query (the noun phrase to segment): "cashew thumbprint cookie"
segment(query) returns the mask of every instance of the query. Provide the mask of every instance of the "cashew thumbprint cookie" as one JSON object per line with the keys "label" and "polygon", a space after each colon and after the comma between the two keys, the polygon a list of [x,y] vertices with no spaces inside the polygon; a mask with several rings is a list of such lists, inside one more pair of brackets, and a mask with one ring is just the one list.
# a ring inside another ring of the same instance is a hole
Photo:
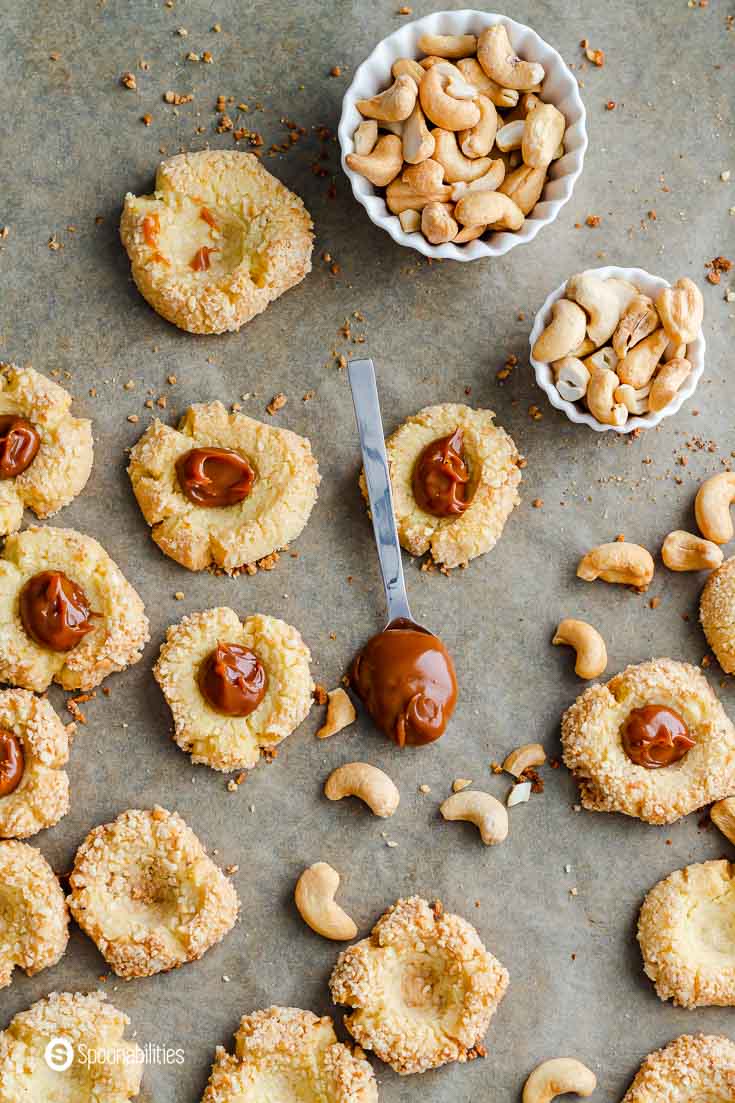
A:
{"label": "cashew thumbprint cookie", "polygon": [[[517,489],[521,479],[520,458],[512,438],[501,428],[494,425],[494,412],[456,404],[428,406],[405,421],[386,441],[396,521],[401,545],[414,556],[422,556],[429,551],[434,562],[448,569],[465,565],[473,558],[491,550],[501,535],[507,518],[520,500]],[[367,502],[367,487],[361,475],[361,488]]]}
{"label": "cashew thumbprint cookie", "polygon": [[354,1008],[343,1022],[360,1046],[369,1049],[401,1075],[423,1072],[453,1061],[463,1062],[475,1055],[486,1033],[491,1019],[507,988],[509,980],[507,971],[484,947],[476,930],[463,918],[445,913],[438,902],[431,907],[425,900],[417,897],[397,901],[380,919],[368,937],[341,952],[329,984],[334,1002]]}
{"label": "cashew thumbprint cookie", "polygon": [[682,1035],[661,1049],[648,1055],[643,1062],[621,1103],[732,1103],[735,1098],[735,1043],[725,1036],[701,1035]]}
{"label": "cashew thumbprint cookie", "polygon": [[726,561],[709,575],[700,599],[700,619],[706,638],[724,672],[731,674],[735,672],[735,556]]}
{"label": "cashew thumbprint cookie", "polygon": [[219,770],[249,769],[302,723],[311,708],[314,685],[310,671],[310,652],[296,629],[274,617],[253,614],[242,621],[232,609],[221,607],[194,614],[168,629],[154,673],[174,717],[174,739],[183,750],[191,754],[193,763],[204,763]]}
{"label": "cashew thumbprint cookie", "polygon": [[47,699],[37,697],[25,689],[0,690],[0,838],[25,838],[56,824],[69,810],[69,779],[63,768],[69,758],[69,733]]}
{"label": "cashew thumbprint cookie", "polygon": [[113,671],[120,671],[137,662],[150,633],[142,601],[98,541],[73,530],[45,527],[33,527],[7,538],[0,561],[0,680],[37,692],[44,692],[53,680],[66,689],[91,690]]}
{"label": "cashew thumbprint cookie", "polygon": [[[123,1038],[130,1019],[107,1002],[102,992],[85,994],[64,992],[52,994],[14,1016],[6,1030],[0,1033],[0,1103],[124,1103],[138,1095],[143,1071],[144,1053],[135,1042]],[[105,1060],[91,1060],[92,1053],[104,1054]]]}
{"label": "cashew thumbprint cookie", "polygon": [[128,470],[136,500],[152,531],[151,536],[165,554],[191,570],[202,570],[213,564],[231,573],[244,567],[253,574],[257,564],[272,567],[278,551],[301,534],[315,505],[320,478],[309,440],[287,430],[272,427],[243,414],[229,414],[220,402],[190,406],[176,430],[156,420],[132,448]]}
{"label": "cashew thumbprint cookie", "polygon": [[309,1011],[284,1007],[273,1007],[243,1016],[235,1036],[236,1044],[234,1057],[218,1046],[209,1082],[201,1103],[258,1103],[265,1100],[276,1100],[280,1103],[377,1103],[378,1093],[372,1069],[363,1056],[337,1040],[330,1017],[319,1018]]}
{"label": "cashew thumbprint cookie", "polygon": [[735,784],[735,729],[700,669],[669,659],[659,659],[627,668],[604,685],[597,684],[587,688],[562,717],[563,758],[579,785],[582,805],[590,811],[618,812],[655,824],[669,823],[731,793]]}
{"label": "cashew thumbprint cookie", "polygon": [[30,367],[21,368],[0,362],[0,537],[16,531],[21,527],[24,508],[29,507],[42,519],[52,516],[79,494],[87,483],[93,463],[93,441],[90,421],[72,416],[70,412],[72,397],[66,390]]}
{"label": "cashew thumbprint cookie", "polygon": [[131,262],[133,279],[144,298],[163,318],[192,333],[220,333],[238,329],[310,273],[313,242],[311,219],[301,200],[265,169],[255,155],[234,151],[215,150],[180,154],[158,164],[154,195],[139,197],[127,194],[119,231]]}
{"label": "cashew thumbprint cookie", "polygon": [[676,871],[656,885],[648,894],[641,909],[638,926],[638,939],[643,957],[645,972],[654,983],[660,998],[687,1008],[735,1005],[735,866],[724,859],[690,865]]}
{"label": "cashew thumbprint cookie", "polygon": [[178,815],[157,806],[151,810],[127,810],[111,823],[100,826],[91,831],[77,852],[70,880],[71,893],[67,901],[74,919],[96,945],[116,975],[126,978],[150,976],[199,958],[230,931],[236,920],[240,902],[231,883],[210,859],[198,838]]}
{"label": "cashew thumbprint cookie", "polygon": [[0,989],[10,984],[15,966],[21,968],[29,977],[55,964],[61,959],[67,945],[69,919],[63,891],[52,869],[39,851],[30,845],[16,841],[0,842]]}

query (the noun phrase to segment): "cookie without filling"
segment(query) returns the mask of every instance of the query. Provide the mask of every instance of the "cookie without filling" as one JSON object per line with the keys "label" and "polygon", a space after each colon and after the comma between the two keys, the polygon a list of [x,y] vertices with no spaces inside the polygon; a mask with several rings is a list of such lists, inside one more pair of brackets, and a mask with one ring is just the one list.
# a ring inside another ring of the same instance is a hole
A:
{"label": "cookie without filling", "polygon": [[242,1017],[236,1036],[235,1057],[218,1047],[209,1082],[201,1103],[255,1103],[266,1099],[289,1103],[377,1103],[377,1087],[371,1067],[365,1059],[337,1040],[330,1017],[319,1018],[309,1011],[284,1007],[272,1007]]}
{"label": "cookie without filling", "polygon": [[735,1096],[735,1043],[725,1036],[701,1035],[682,1035],[663,1048],[648,1055],[643,1062],[621,1103],[718,1103],[731,1103]]}
{"label": "cookie without filling", "polygon": [[179,154],[159,164],[153,196],[126,195],[119,232],[131,262],[133,279],[142,295],[158,314],[179,327],[193,333],[219,333],[236,330],[310,273],[313,239],[311,219],[301,199],[268,172],[254,155],[233,150],[213,150]]}
{"label": "cookie without filling", "polygon": [[[443,404],[424,408],[404,422],[386,441],[396,521],[401,545],[414,556],[421,556],[429,552],[436,563],[448,568],[465,565],[472,559],[491,550],[501,535],[507,519],[520,500],[517,488],[521,480],[520,458],[512,438],[501,428],[495,425],[493,411],[458,404]],[[438,516],[419,506],[414,487],[414,471],[428,445],[454,435],[461,429],[461,458],[467,470],[468,482],[462,487],[463,507],[461,512]],[[361,488],[367,501],[367,487],[361,475]]]}
{"label": "cookie without filling", "polygon": [[178,815],[157,806],[151,810],[127,810],[113,822],[93,828],[77,852],[70,880],[71,893],[67,901],[74,919],[96,945],[115,973],[124,978],[150,976],[199,958],[229,932],[236,921],[239,902],[232,884],[207,855],[199,839]]}
{"label": "cookie without filling", "polygon": [[467,1061],[485,1036],[490,1020],[505,993],[509,980],[507,971],[483,945],[476,930],[463,918],[443,912],[439,906],[430,907],[425,900],[415,897],[398,901],[380,918],[369,937],[342,951],[329,981],[333,1002],[354,1008],[343,1022],[360,1046],[372,1051],[401,1075],[424,1072],[452,1061]]}
{"label": "cookie without filling", "polygon": [[[563,758],[578,783],[583,806],[590,811],[618,812],[655,824],[669,823],[731,793],[735,784],[735,729],[700,669],[666,658],[630,666],[606,684],[589,686],[562,717]],[[632,760],[624,747],[624,734],[633,712],[657,705],[672,710],[684,725],[694,745],[670,764],[651,769]]]}
{"label": "cookie without filling", "polygon": [[735,673],[735,557],[731,557],[709,575],[700,599],[700,620],[707,640],[723,670],[727,673]]}
{"label": "cookie without filling", "polygon": [[[320,474],[308,440],[290,431],[268,425],[243,414],[229,414],[220,402],[190,406],[177,430],[155,421],[132,448],[128,470],[132,487],[144,517],[152,529],[151,536],[165,554],[191,570],[202,570],[213,564],[229,572],[252,565],[284,547],[303,531],[316,500]],[[193,503],[184,493],[177,474],[177,462],[194,448],[213,448],[232,450],[250,463],[255,475],[250,492],[236,504],[210,507]]]}
{"label": "cookie without filling", "polygon": [[68,914],[63,891],[52,869],[40,852],[30,845],[15,840],[0,842],[0,989],[10,984],[14,968],[19,967],[29,976],[33,976],[42,970],[55,965],[63,956],[68,940]]}

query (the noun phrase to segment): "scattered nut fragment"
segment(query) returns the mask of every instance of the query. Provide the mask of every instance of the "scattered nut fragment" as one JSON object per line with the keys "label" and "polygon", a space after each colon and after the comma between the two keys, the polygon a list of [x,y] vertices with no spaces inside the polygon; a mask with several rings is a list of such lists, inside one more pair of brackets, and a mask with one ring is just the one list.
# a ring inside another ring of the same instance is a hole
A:
{"label": "scattered nut fragment", "polygon": [[552,641],[552,645],[568,645],[574,648],[576,652],[575,672],[581,679],[588,680],[600,676],[607,668],[607,654],[605,642],[598,630],[585,621],[572,618],[565,618],[559,623]]}
{"label": "scattered nut fragment", "polygon": [[316,733],[317,738],[323,739],[333,736],[354,722],[356,718],[356,710],[349,696],[343,688],[338,687],[327,693],[327,713],[325,722]]}
{"label": "scattered nut fragment", "polygon": [[721,548],[715,543],[682,530],[674,530],[666,536],[661,551],[662,560],[667,567],[674,571],[696,571],[708,569],[715,569],[721,565],[724,557]]}
{"label": "scattered nut fragment", "polygon": [[573,1058],[561,1057],[545,1061],[536,1067],[525,1082],[522,1099],[524,1103],[550,1103],[556,1096],[571,1093],[586,1097],[592,1094],[596,1088],[597,1082],[595,1074],[581,1062]]}
{"label": "scattered nut fragment", "polygon": [[453,794],[440,805],[440,812],[444,819],[450,821],[466,821],[472,823],[479,829],[482,841],[486,846],[495,845],[504,841],[508,833],[508,817],[506,808],[493,796],[482,791],[466,790]]}
{"label": "scattered nut fragment", "polygon": [[735,797],[728,797],[713,804],[710,809],[710,817],[720,831],[731,843],[735,844]]}
{"label": "scattered nut fragment", "polygon": [[508,754],[501,767],[504,771],[519,778],[530,768],[542,765],[546,760],[546,754],[542,745],[538,743],[528,743],[520,746]]}
{"label": "scattered nut fragment", "polygon": [[521,803],[525,803],[529,801],[533,784],[529,781],[524,781],[513,786],[509,792],[505,805],[509,808]]}
{"label": "scattered nut fragment", "polygon": [[325,862],[318,862],[305,870],[298,879],[294,893],[294,900],[297,908],[304,921],[317,933],[328,939],[339,941],[349,941],[357,935],[357,927],[354,922],[334,900],[340,881],[338,872]]}
{"label": "scattered nut fragment", "polygon": [[617,541],[596,546],[584,555],[578,564],[577,576],[586,581],[602,580],[607,582],[633,586],[640,590],[645,590],[653,578],[654,570],[654,562],[649,552],[642,546],[624,541]]}
{"label": "scattered nut fragment", "polygon": [[377,817],[387,818],[393,815],[398,807],[400,799],[400,792],[388,775],[376,767],[362,762],[352,762],[337,768],[331,773],[324,786],[325,796],[332,801],[337,801],[346,796],[356,796],[366,804]]}
{"label": "scattered nut fragment", "polygon": [[733,539],[734,531],[729,509],[735,497],[735,472],[725,471],[707,479],[700,487],[695,500],[695,515],[698,527],[705,538],[719,545],[725,544]]}
{"label": "scattered nut fragment", "polygon": [[472,780],[465,778],[456,778],[452,783],[452,791],[455,793],[460,792],[472,785]]}

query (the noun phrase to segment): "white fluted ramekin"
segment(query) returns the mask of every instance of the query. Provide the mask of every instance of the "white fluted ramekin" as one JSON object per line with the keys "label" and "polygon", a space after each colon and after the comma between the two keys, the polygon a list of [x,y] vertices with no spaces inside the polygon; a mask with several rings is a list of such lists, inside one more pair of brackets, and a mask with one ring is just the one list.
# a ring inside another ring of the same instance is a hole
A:
{"label": "white fluted ramekin", "polygon": [[[684,402],[692,396],[703,373],[705,358],[705,340],[701,328],[695,341],[688,345],[686,355],[692,366],[692,371],[672,401],[660,411],[631,417],[621,426],[602,424],[578,403],[573,403],[563,399],[555,386],[554,374],[550,364],[539,362],[531,354],[530,361],[534,369],[537,383],[546,393],[552,406],[566,414],[570,421],[588,426],[597,432],[614,431],[621,433],[628,433],[634,430],[651,428],[657,425],[665,418],[676,414]],[[638,268],[606,267],[584,270],[605,279],[612,277],[623,279],[635,284],[642,293],[654,299],[662,288],[671,286],[666,280]],[[551,308],[554,302],[563,297],[566,286],[567,280],[550,294],[536,315],[529,339],[531,350],[542,331],[551,320]]]}
{"label": "white fluted ramekin", "polygon": [[[397,243],[416,250],[428,257],[466,261],[493,256],[502,256],[516,246],[530,242],[544,226],[554,221],[562,207],[571,197],[574,185],[582,170],[587,145],[586,114],[576,80],[558,53],[530,28],[502,15],[472,10],[437,13],[404,25],[381,41],[365,61],[359,66],[345,95],[338,132],[343,170],[349,179],[356,199],[364,206],[372,222],[386,230]],[[422,34],[479,34],[485,27],[504,22],[515,51],[525,59],[542,63],[546,72],[542,95],[544,100],[554,104],[566,116],[567,124],[564,140],[564,155],[551,165],[542,198],[517,232],[496,232],[486,239],[478,239],[462,245],[450,243],[431,245],[418,230],[410,234],[403,231],[398,218],[389,211],[383,197],[367,179],[346,166],[346,156],[354,150],[353,135],[362,118],[356,106],[356,100],[371,97],[391,84],[391,66],[400,57],[419,58],[418,40]]]}

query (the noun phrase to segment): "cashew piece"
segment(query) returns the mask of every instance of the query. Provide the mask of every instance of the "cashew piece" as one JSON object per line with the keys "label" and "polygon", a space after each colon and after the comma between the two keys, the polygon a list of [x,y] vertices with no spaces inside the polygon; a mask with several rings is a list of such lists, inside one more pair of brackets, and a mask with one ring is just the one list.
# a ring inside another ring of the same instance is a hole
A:
{"label": "cashew piece", "polygon": [[430,202],[423,209],[421,219],[421,231],[431,244],[441,244],[453,240],[459,231],[459,226],[450,213],[451,209],[446,204],[438,202]]}
{"label": "cashew piece", "polygon": [[525,121],[521,148],[524,163],[534,168],[547,169],[563,139],[566,126],[566,120],[563,114],[552,104],[537,101],[537,105],[530,110]]}
{"label": "cashew piece", "polygon": [[568,645],[574,648],[576,652],[575,672],[580,678],[587,680],[598,677],[606,670],[608,660],[605,642],[599,631],[587,622],[571,618],[565,618],[559,623],[552,641],[552,645]]}
{"label": "cashew piece", "polygon": [[586,581],[602,580],[607,582],[633,586],[641,590],[646,589],[652,579],[654,572],[654,561],[648,550],[639,545],[621,541],[597,545],[586,553],[579,562],[576,576]]}
{"label": "cashew piece", "polygon": [[556,1096],[574,1092],[581,1097],[587,1097],[593,1093],[597,1085],[596,1074],[575,1058],[561,1057],[545,1061],[534,1069],[525,1082],[522,1099],[523,1103],[550,1103]]}
{"label": "cashew piece", "polygon": [[466,58],[475,54],[477,49],[477,37],[471,34],[459,35],[435,35],[427,33],[420,36],[418,43],[419,50],[428,55],[434,55],[444,58],[453,59]]}
{"label": "cashew piece", "polygon": [[369,764],[361,762],[353,762],[339,767],[331,773],[324,786],[325,796],[332,801],[337,801],[347,796],[356,796],[366,804],[377,817],[387,818],[393,815],[398,807],[400,799],[399,791],[391,779],[381,770]]}
{"label": "cashew piece", "polygon": [[526,91],[543,82],[546,74],[542,64],[521,60],[514,52],[505,25],[500,22],[485,29],[479,36],[477,50],[477,58],[482,68],[489,77],[503,87]]}
{"label": "cashew piece", "polygon": [[670,340],[663,354],[662,359],[665,363],[673,359],[682,358],[686,356],[687,348],[686,344],[678,344]]}
{"label": "cashew piece", "polygon": [[710,809],[710,817],[720,831],[731,843],[735,844],[735,797],[729,797],[716,802]]}
{"label": "cashew piece", "polygon": [[376,120],[364,120],[356,129],[353,135],[353,139],[354,153],[361,156],[367,156],[373,151],[378,139],[378,126]]}
{"label": "cashew piece", "polygon": [[546,182],[547,174],[545,169],[535,168],[523,164],[504,178],[498,189],[501,193],[509,196],[517,205],[526,216],[533,210],[540,198]]}
{"label": "cashew piece", "polygon": [[662,546],[661,555],[665,566],[674,571],[697,571],[707,569],[715,569],[721,565],[724,556],[720,547],[713,542],[682,530],[674,530],[667,535]]}
{"label": "cashew piece", "polygon": [[591,272],[584,272],[574,276],[568,281],[565,292],[566,297],[578,303],[586,312],[588,316],[587,333],[596,346],[605,345],[617,327],[622,313],[639,290],[633,285],[618,279],[603,279]]}
{"label": "cashew piece", "polygon": [[487,157],[471,159],[462,154],[457,143],[457,137],[454,132],[436,128],[431,132],[435,145],[433,157],[444,168],[444,178],[448,183],[463,182],[470,182],[484,175],[491,167],[493,162]]}
{"label": "cashew piece", "polygon": [[407,75],[413,78],[419,86],[426,72],[419,63],[419,62],[412,58],[401,58],[393,63],[391,72],[394,80],[403,75]]}
{"label": "cashew piece", "polygon": [[403,74],[398,76],[392,85],[383,92],[367,99],[358,100],[356,104],[357,108],[364,117],[394,122],[405,120],[411,113],[415,105],[418,92],[418,86],[415,80],[410,76]]}
{"label": "cashew piece", "polygon": [[638,294],[631,301],[621,317],[612,339],[612,346],[619,359],[623,359],[632,348],[643,339],[656,330],[659,324],[659,318],[652,300],[646,295]]}
{"label": "cashew piece", "polygon": [[453,185],[451,193],[452,200],[456,202],[469,192],[482,191],[495,191],[503,181],[505,173],[505,165],[501,158],[490,160],[490,166],[484,174],[469,182],[459,181]]}
{"label": "cashew piece", "polygon": [[614,398],[617,403],[622,403],[627,409],[630,415],[640,416],[649,411],[649,402],[650,386],[647,385],[638,389],[633,388],[630,384],[621,384],[614,390]]}
{"label": "cashew piece", "polygon": [[612,371],[616,371],[618,359],[614,351],[611,346],[605,346],[598,349],[591,355],[585,358],[583,362],[590,372],[596,369],[600,370],[605,369]]}
{"label": "cashew piece", "polygon": [[471,158],[485,158],[493,147],[498,125],[498,116],[495,106],[487,96],[478,95],[475,101],[480,109],[480,118],[478,122],[473,128],[461,131],[459,135],[459,141],[460,147],[465,156]]}
{"label": "cashew piece", "polygon": [[[419,89],[420,102],[425,115],[437,126],[445,130],[464,130],[475,126],[480,118],[480,107],[471,99],[457,98],[456,93],[462,91],[457,81],[469,88],[475,98],[476,92],[473,86],[466,85],[457,68],[445,62],[433,66],[425,75]],[[457,74],[455,79],[452,70]]]}
{"label": "cashew piece", "polygon": [[325,862],[318,862],[305,870],[298,879],[294,893],[294,901],[301,916],[307,924],[317,933],[328,939],[339,941],[349,941],[357,935],[357,927],[354,922],[334,900],[340,881],[338,872]]}
{"label": "cashew piece", "polygon": [[475,192],[469,192],[460,199],[455,209],[455,216],[460,223],[467,226],[485,225],[497,230],[519,230],[524,220],[523,213],[510,198],[500,193],[482,190]]}
{"label": "cashew piece", "polygon": [[654,373],[668,341],[665,331],[661,327],[636,344],[618,364],[617,369],[621,382],[629,384],[637,389],[649,383]]}
{"label": "cashew piece", "polygon": [[735,472],[722,472],[706,480],[700,487],[695,500],[695,515],[698,527],[705,538],[719,545],[725,544],[733,539],[734,531],[729,507],[735,498]]}
{"label": "cashew piece", "polygon": [[486,75],[476,58],[468,58],[457,61],[457,66],[465,80],[476,88],[478,92],[488,97],[495,106],[501,108],[512,108],[516,106],[519,100],[519,94],[517,90],[502,87]]}
{"label": "cashew piece", "polygon": [[628,417],[628,408],[621,403],[615,401],[615,392],[620,382],[619,378],[615,372],[606,368],[598,368],[593,365],[585,397],[587,406],[591,414],[602,424],[608,424],[618,427],[624,425]]}
{"label": "cashew piece", "polygon": [[661,289],[656,299],[656,306],[664,329],[672,342],[687,345],[696,339],[703,319],[704,305],[702,294],[698,287],[691,279],[685,277],[678,280],[674,286]]}
{"label": "cashew piece", "polygon": [[684,382],[691,373],[692,367],[688,359],[684,358],[676,358],[662,365],[654,378],[650,388],[649,409],[655,412],[664,409],[674,398]]}
{"label": "cashew piece", "polygon": [[421,213],[417,210],[408,209],[400,212],[399,217],[400,224],[404,232],[409,233],[419,231],[421,226]]}
{"label": "cashew piece", "polygon": [[343,688],[338,687],[328,693],[327,713],[325,723],[316,731],[316,736],[322,740],[336,734],[355,721],[356,717],[356,711],[348,695]]}
{"label": "cashew piece", "polygon": [[418,164],[434,155],[435,147],[435,141],[426,124],[424,115],[419,102],[417,102],[411,114],[403,125],[402,139],[403,145],[403,158],[410,164]]}
{"label": "cashew piece", "polygon": [[482,841],[487,846],[496,845],[504,841],[508,834],[508,814],[503,804],[490,794],[481,791],[466,790],[453,794],[440,805],[440,813],[446,821],[467,821],[478,827]]}
{"label": "cashew piece", "polygon": [[521,148],[525,126],[525,120],[516,120],[504,124],[497,132],[495,140],[498,148],[501,152],[510,152]]}
{"label": "cashew piece", "polygon": [[481,237],[488,227],[484,226],[477,226],[471,227],[467,226],[462,228],[452,239],[454,243],[463,244]]}
{"label": "cashew piece", "polygon": [[348,154],[346,158],[346,164],[354,171],[365,177],[376,186],[387,186],[399,173],[403,164],[403,148],[401,139],[394,135],[388,133],[378,139],[372,152],[366,156],[355,153]]}
{"label": "cashew piece", "polygon": [[514,749],[505,759],[501,768],[519,779],[529,768],[542,765],[546,760],[546,754],[542,745],[538,743],[528,743]]}
{"label": "cashew piece", "polygon": [[556,388],[562,398],[566,401],[574,402],[584,397],[588,387],[590,376],[588,369],[578,358],[567,356],[553,363],[552,367],[554,371]]}
{"label": "cashew piece", "polygon": [[559,360],[571,354],[584,340],[587,321],[585,313],[579,305],[563,298],[554,302],[551,307],[552,319],[537,339],[531,352],[535,359],[542,362],[549,362]]}
{"label": "cashew piece", "polygon": [[409,209],[420,211],[430,202],[449,202],[451,195],[451,187],[443,184],[443,167],[432,159],[428,159],[405,170],[400,180],[392,180],[386,191],[386,204],[393,214],[399,214],[403,211]]}

